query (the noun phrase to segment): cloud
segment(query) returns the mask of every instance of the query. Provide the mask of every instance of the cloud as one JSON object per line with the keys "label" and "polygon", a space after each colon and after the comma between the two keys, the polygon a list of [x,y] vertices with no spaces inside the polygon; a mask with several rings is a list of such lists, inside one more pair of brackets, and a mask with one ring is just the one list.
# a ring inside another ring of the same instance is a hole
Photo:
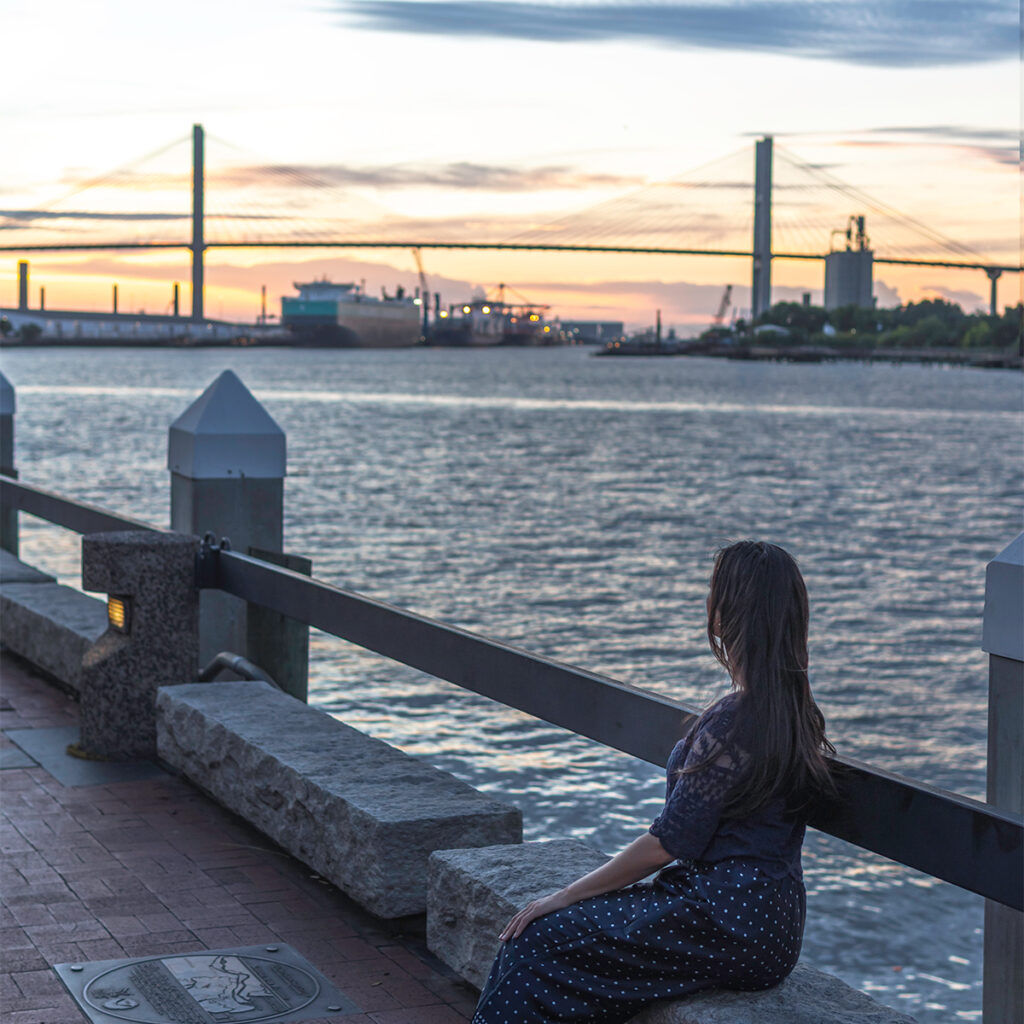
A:
{"label": "cloud", "polygon": [[873,294],[879,307],[886,308],[900,307],[903,303],[897,287],[891,286],[879,279],[875,279],[873,286]]}
{"label": "cloud", "polygon": [[1019,133],[1006,129],[944,124],[876,127],[850,133],[852,138],[841,139],[839,145],[855,148],[887,148],[919,145],[955,147],[963,152],[1006,166],[1018,166],[1021,159],[1021,142]]}
{"label": "cloud", "polygon": [[[23,222],[16,225],[1,225],[6,228],[23,227],[40,220],[80,220],[126,222],[137,221],[179,221],[191,219],[191,214],[183,214],[163,212],[116,212],[39,210],[0,210],[0,216],[16,222]],[[223,215],[207,213],[206,219],[215,219],[228,216],[232,219],[258,220],[267,219],[276,219],[278,215],[248,214],[239,214]]]}
{"label": "cloud", "polygon": [[959,125],[938,124],[938,125],[895,126],[870,128],[866,131],[875,134],[901,134],[922,135],[932,138],[944,138],[959,141],[965,139],[996,141],[1007,144],[1016,143],[1019,139],[1018,134],[1008,129],[984,128]]}
{"label": "cloud", "polygon": [[914,142],[907,142],[896,139],[862,138],[839,143],[853,150],[885,150],[896,146],[917,145],[942,145],[949,146],[964,153],[1008,167],[1017,167],[1021,162],[1020,152],[1016,146],[1008,145],[969,145],[962,142],[948,142],[939,140]]}
{"label": "cloud", "polygon": [[719,50],[759,51],[885,67],[923,67],[978,63],[1017,57],[1018,28],[1016,7],[1002,0],[976,0],[969,4],[956,0],[714,0],[710,2],[602,3],[591,0],[575,3],[549,3],[490,0],[466,3],[459,0],[334,0],[344,19],[372,29],[399,32],[568,43],[634,40]]}
{"label": "cloud", "polygon": [[568,166],[548,166],[533,168],[519,168],[463,162],[454,162],[442,165],[414,164],[377,167],[357,167],[345,165],[254,165],[217,172],[217,182],[236,187],[265,187],[269,185],[350,186],[388,188],[431,187],[511,192],[574,189],[592,187],[626,187],[638,185],[644,179],[633,176],[587,173]]}
{"label": "cloud", "polygon": [[184,214],[149,212],[105,212],[38,210],[0,210],[0,216],[16,222],[24,222],[17,225],[4,225],[4,227],[23,227],[40,220],[62,220],[66,219],[108,221],[147,221],[180,220],[188,219],[190,215]]}
{"label": "cloud", "polygon": [[946,300],[957,304],[967,312],[978,310],[988,312],[988,300],[975,292],[966,290],[953,288],[940,284],[922,284],[921,291],[934,293]]}
{"label": "cloud", "polygon": [[907,135],[919,137],[927,144],[938,144],[951,145],[970,153],[1006,166],[1018,166],[1021,158],[1021,139],[1019,133],[1008,130],[959,125],[939,124],[931,125],[875,128],[868,131],[873,135]]}
{"label": "cloud", "polygon": [[[67,233],[69,225],[65,222],[108,223],[120,224],[129,223],[177,222],[182,223],[191,222],[191,214],[182,214],[163,212],[116,212],[37,210],[0,210],[0,231],[43,232]],[[222,214],[206,212],[205,221],[212,223],[228,220],[249,221],[273,221],[281,219],[281,215],[236,213]]]}
{"label": "cloud", "polygon": [[[343,164],[256,164],[231,167],[208,167],[206,171],[207,186],[240,189],[324,189],[343,187],[403,188],[429,187],[509,192],[521,192],[591,188],[631,188],[644,183],[643,177],[581,171],[565,164],[526,168],[457,161],[444,164],[403,164],[383,166],[355,166]],[[184,174],[126,172],[103,184],[105,188],[134,191],[181,190],[191,188],[191,176]],[[64,179],[67,184],[80,184],[82,179],[70,175]]]}
{"label": "cloud", "polygon": [[[265,261],[252,266],[233,263],[230,256],[207,261],[207,285],[251,290],[257,295],[261,284],[267,284],[269,295],[293,293],[293,281],[326,276],[332,280],[349,281],[368,278],[375,287],[385,283],[391,291],[396,283],[412,288],[419,282],[416,270],[399,270],[385,262],[363,259],[328,252],[318,256],[298,256],[294,259]],[[90,275],[160,282],[176,281],[188,265],[186,255],[179,260],[161,259],[141,261],[132,256],[88,254],[59,261],[38,258],[33,263],[34,273]],[[471,285],[463,279],[446,277],[431,272],[428,258],[428,284],[431,291],[452,289],[468,295]]]}

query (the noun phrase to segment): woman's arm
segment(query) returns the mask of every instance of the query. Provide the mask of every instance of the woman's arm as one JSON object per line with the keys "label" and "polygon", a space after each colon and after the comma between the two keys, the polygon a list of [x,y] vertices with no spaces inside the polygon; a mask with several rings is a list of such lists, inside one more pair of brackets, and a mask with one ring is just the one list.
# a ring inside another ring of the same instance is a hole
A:
{"label": "woman's arm", "polygon": [[503,942],[519,936],[530,921],[559,909],[603,893],[619,889],[636,882],[671,862],[674,858],[662,845],[659,839],[650,833],[644,833],[605,864],[548,897],[533,901],[513,917],[499,936]]}

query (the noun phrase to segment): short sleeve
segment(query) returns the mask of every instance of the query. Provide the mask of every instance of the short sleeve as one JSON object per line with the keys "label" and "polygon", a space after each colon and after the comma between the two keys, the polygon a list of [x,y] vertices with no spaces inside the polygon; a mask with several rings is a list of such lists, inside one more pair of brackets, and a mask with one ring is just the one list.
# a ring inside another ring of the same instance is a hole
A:
{"label": "short sleeve", "polygon": [[[740,754],[727,740],[727,726],[733,716],[717,715],[697,724],[694,730],[692,743],[683,764],[683,771],[672,784],[664,808],[649,828],[649,832],[660,840],[666,851],[678,859],[699,859],[717,830],[726,798],[743,766]],[[696,771],[684,770],[701,764],[706,766]]]}

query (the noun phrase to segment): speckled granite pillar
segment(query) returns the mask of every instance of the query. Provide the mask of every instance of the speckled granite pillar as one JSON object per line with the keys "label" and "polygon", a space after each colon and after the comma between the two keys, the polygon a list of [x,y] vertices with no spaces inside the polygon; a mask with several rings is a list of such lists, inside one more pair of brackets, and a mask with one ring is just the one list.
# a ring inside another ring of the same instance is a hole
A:
{"label": "speckled granite pillar", "polygon": [[186,534],[126,531],[88,535],[82,538],[82,588],[130,599],[130,620],[126,634],[110,627],[83,656],[81,679],[81,746],[86,752],[116,760],[146,759],[156,755],[155,698],[159,686],[194,682],[198,672],[198,591],[195,586],[195,558],[200,540]]}

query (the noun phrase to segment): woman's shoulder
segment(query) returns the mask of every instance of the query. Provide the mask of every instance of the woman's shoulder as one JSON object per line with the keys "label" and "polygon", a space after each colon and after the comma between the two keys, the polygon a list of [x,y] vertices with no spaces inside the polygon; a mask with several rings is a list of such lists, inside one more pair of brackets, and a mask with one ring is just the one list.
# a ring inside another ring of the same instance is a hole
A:
{"label": "woman's shoulder", "polygon": [[706,729],[717,734],[727,730],[733,725],[740,700],[740,693],[734,690],[712,703],[702,714],[695,725],[695,729]]}
{"label": "woman's shoulder", "polygon": [[685,757],[697,739],[703,735],[707,735],[720,739],[724,738],[731,731],[739,698],[739,692],[732,691],[712,703],[694,719],[686,733],[677,743],[673,752],[674,759],[679,760]]}

